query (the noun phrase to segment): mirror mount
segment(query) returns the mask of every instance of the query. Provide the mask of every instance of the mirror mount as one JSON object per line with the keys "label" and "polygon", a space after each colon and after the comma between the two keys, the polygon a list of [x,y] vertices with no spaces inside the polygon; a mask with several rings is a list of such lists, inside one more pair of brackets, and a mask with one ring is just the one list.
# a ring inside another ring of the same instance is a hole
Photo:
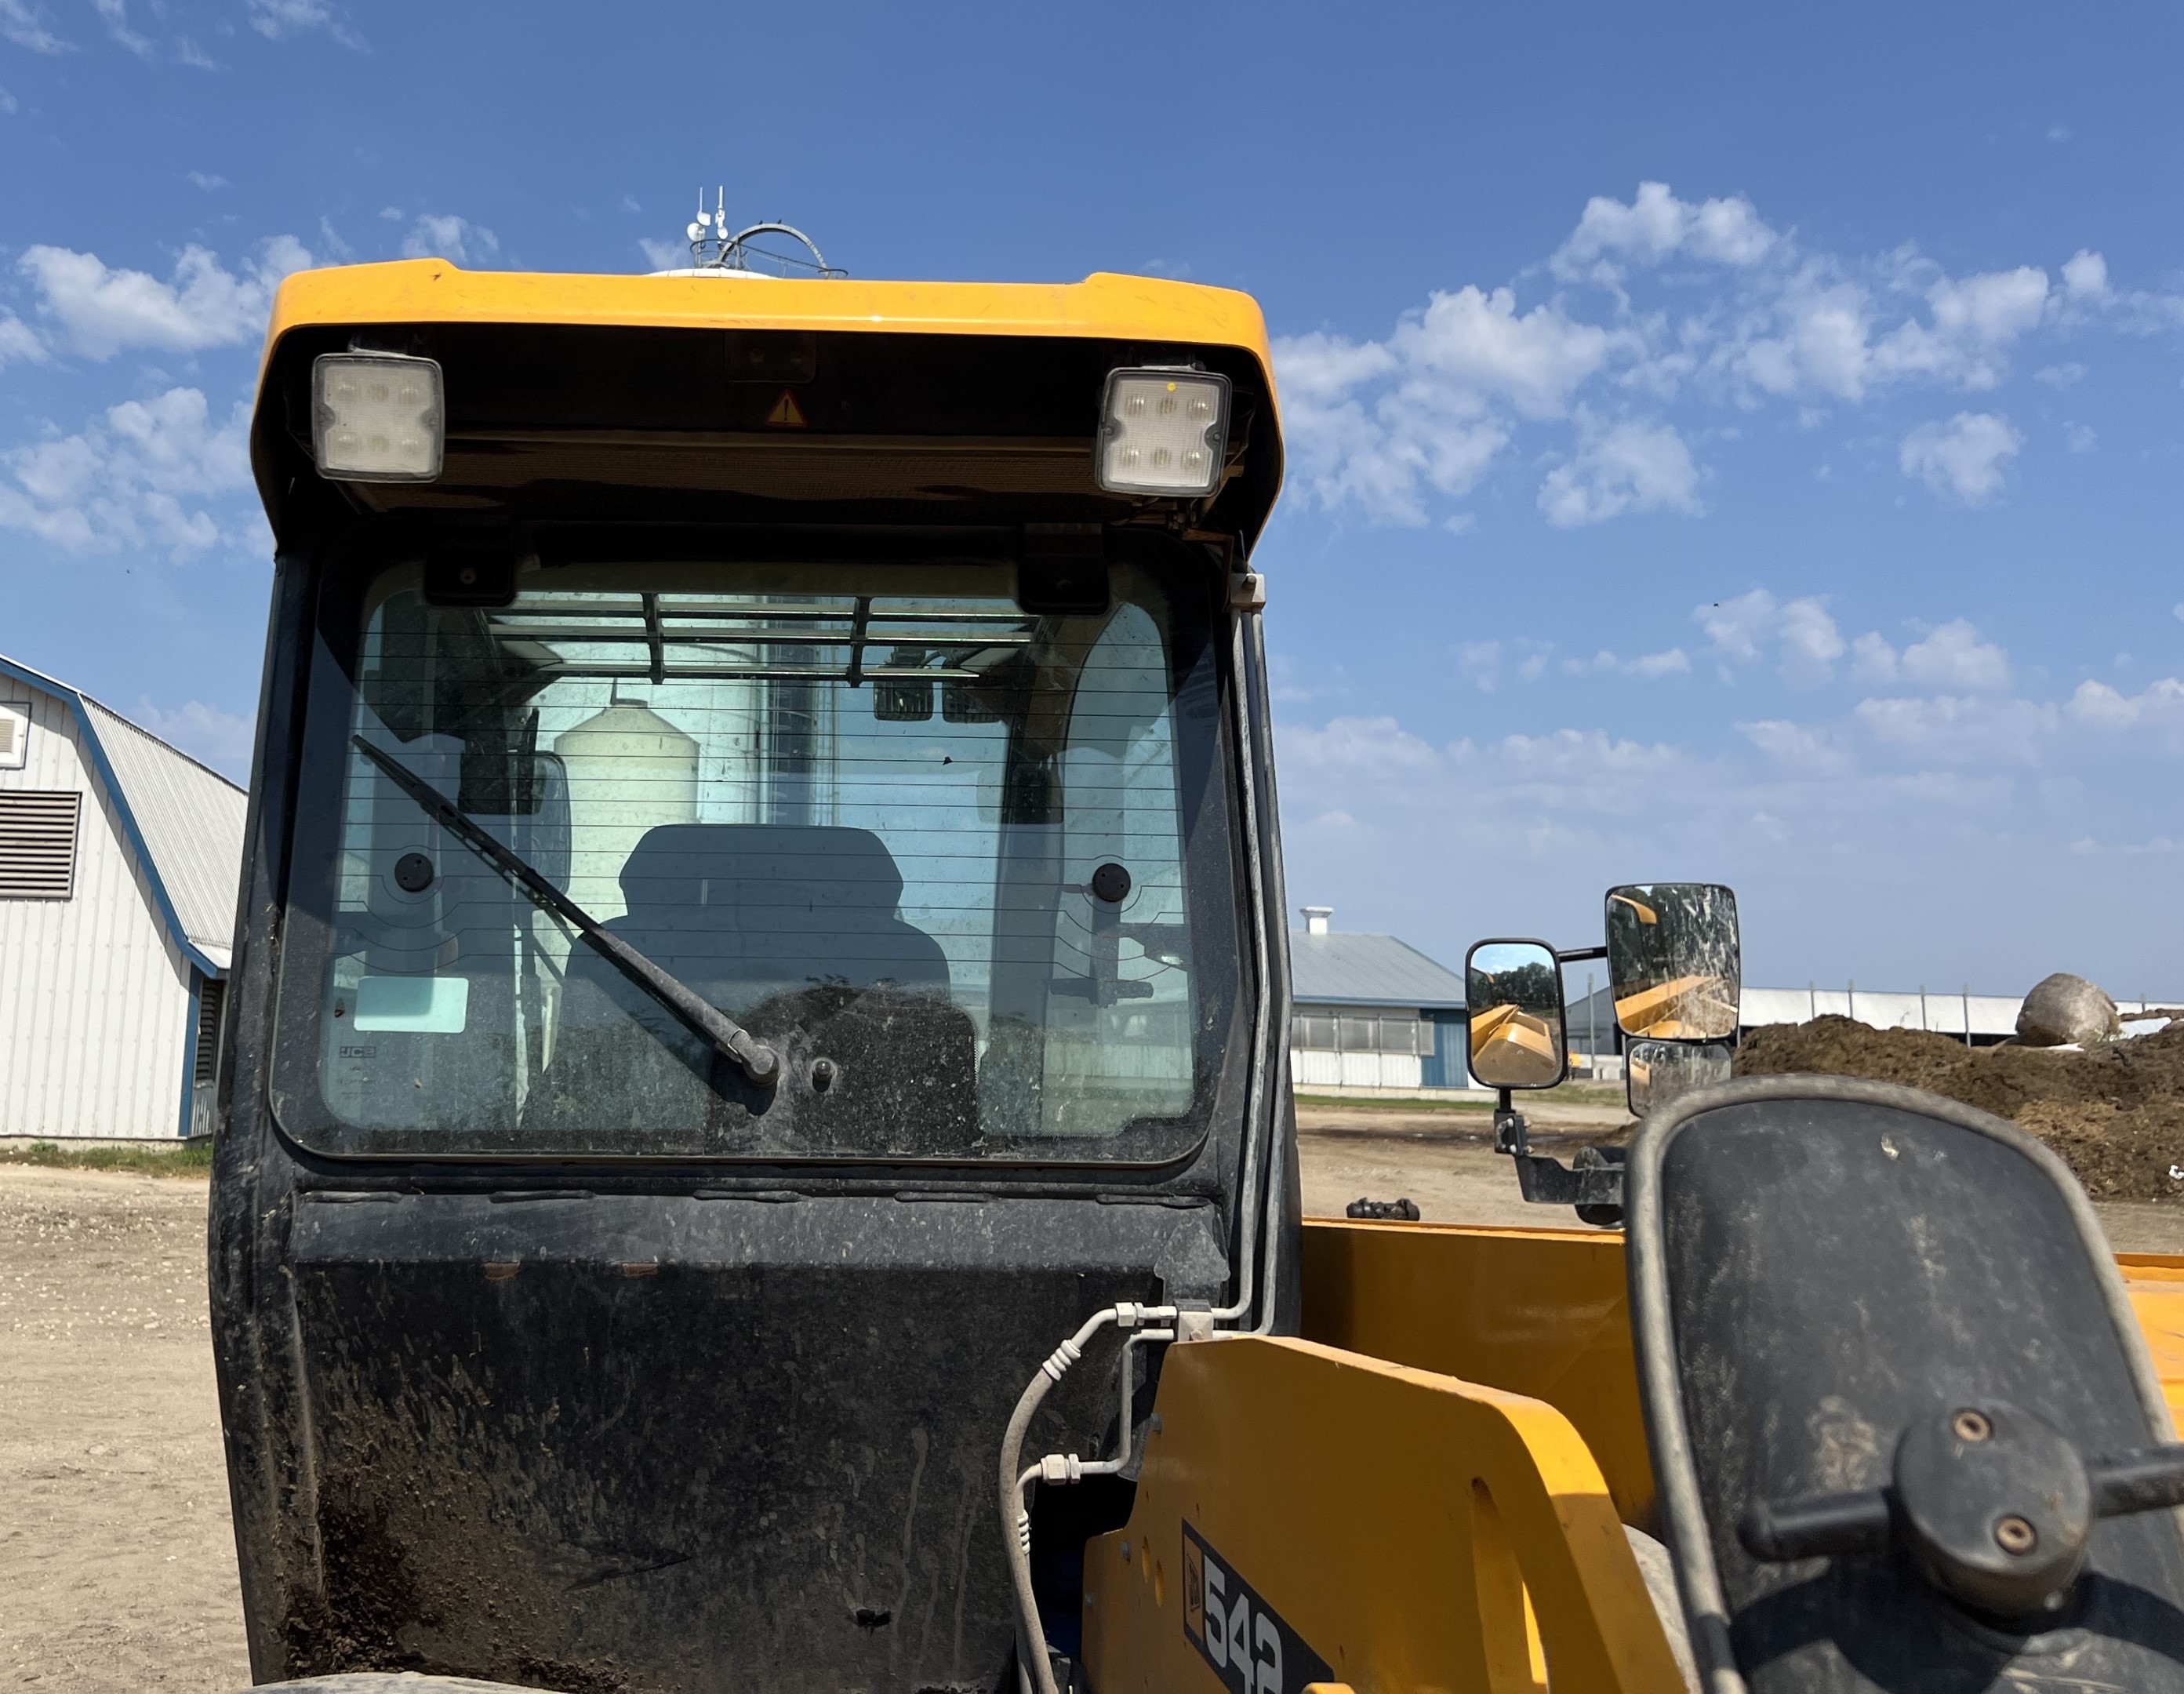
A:
{"label": "mirror mount", "polygon": [[1522,1113],[1514,1108],[1512,1089],[1504,1086],[1498,1090],[1498,1100],[1493,1119],[1496,1152],[1504,1154],[1527,1155],[1529,1151],[1527,1125]]}

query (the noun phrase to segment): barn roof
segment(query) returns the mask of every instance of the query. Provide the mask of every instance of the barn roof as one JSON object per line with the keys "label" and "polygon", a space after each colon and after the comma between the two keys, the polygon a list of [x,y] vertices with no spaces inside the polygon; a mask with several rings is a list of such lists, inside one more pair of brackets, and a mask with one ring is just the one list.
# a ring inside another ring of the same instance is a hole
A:
{"label": "barn roof", "polygon": [[1462,978],[1396,938],[1376,933],[1290,932],[1294,1000],[1301,1004],[1393,1006],[1427,1010],[1461,1010],[1464,1005]]}
{"label": "barn roof", "polygon": [[81,733],[86,752],[142,867],[158,915],[177,947],[206,975],[225,977],[231,960],[248,799],[246,790],[86,694],[1,655],[0,673],[42,690],[67,705]]}

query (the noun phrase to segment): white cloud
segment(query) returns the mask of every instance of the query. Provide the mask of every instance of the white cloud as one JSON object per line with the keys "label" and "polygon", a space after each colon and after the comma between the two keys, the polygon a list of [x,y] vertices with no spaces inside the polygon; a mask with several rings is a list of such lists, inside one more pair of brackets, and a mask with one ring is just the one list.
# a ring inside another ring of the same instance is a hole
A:
{"label": "white cloud", "polygon": [[1852,678],[1864,684],[1886,686],[1902,682],[1947,693],[1986,694],[2007,690],[2014,678],[2007,649],[1982,638],[1975,626],[1961,616],[1939,627],[1899,652],[1876,632],[1860,635],[1853,644]]}
{"label": "white cloud", "polygon": [[11,312],[0,308],[0,369],[11,362],[43,363],[47,356],[46,348],[31,327],[23,322]]}
{"label": "white cloud", "polygon": [[226,270],[214,254],[194,244],[183,249],[170,281],[163,282],[144,271],[109,268],[94,254],[43,245],[31,246],[19,260],[19,269],[39,290],[41,314],[57,320],[76,351],[101,360],[131,347],[186,353],[250,341],[262,335],[273,290],[281,277],[312,265],[311,254],[292,237],[281,236],[264,243],[259,254],[237,274]]}
{"label": "white cloud", "polygon": [[1775,647],[1778,673],[1794,686],[1810,687],[1830,679],[1846,649],[1837,625],[1819,597],[1803,597],[1783,603],[1766,589],[1756,589],[1733,599],[1696,607],[1691,614],[1706,634],[1713,654],[1727,666],[1750,665],[1760,661],[1765,644]]}
{"label": "white cloud", "polygon": [[0,87],[0,114],[13,114],[19,110],[18,98],[4,87]]}
{"label": "white cloud", "polygon": [[427,215],[416,218],[404,238],[401,250],[406,258],[443,258],[459,266],[489,264],[499,244],[493,231],[456,215]]}
{"label": "white cloud", "polygon": [[71,44],[53,35],[46,25],[43,11],[30,0],[0,0],[0,37],[33,52],[53,55],[70,50]]}
{"label": "white cloud", "polygon": [[1920,641],[1904,649],[1900,660],[1902,675],[1914,684],[1932,688],[1971,692],[1992,692],[2008,688],[2012,678],[2007,652],[1998,645],[1984,640],[1975,626],[1960,617],[1941,626]]}
{"label": "white cloud", "polygon": [[1752,663],[1760,658],[1760,642],[1772,633],[1776,622],[1777,603],[1774,595],[1764,589],[1755,589],[1744,595],[1695,609],[1693,617],[1700,623],[1716,654],[1736,662]]}
{"label": "white cloud", "polygon": [[2001,490],[2004,482],[2003,465],[2020,452],[2024,439],[2006,419],[1996,414],[1959,412],[1946,424],[1930,422],[1915,428],[1902,443],[1898,459],[1903,475],[1919,477],[1936,494],[1970,506],[1983,504]]}
{"label": "white cloud", "polygon": [[1692,667],[1684,649],[1678,648],[1624,660],[1606,649],[1596,653],[1590,659],[1572,659],[1563,661],[1563,670],[1572,676],[1612,675],[1642,680],[1657,680],[1672,675],[1688,674]]}
{"label": "white cloud", "polygon": [[1283,727],[1278,733],[1278,750],[1284,763],[1307,768],[1328,767],[1364,777],[1389,776],[1429,769],[1438,763],[1440,756],[1428,743],[1402,729],[1396,719],[1385,716],[1366,718],[1341,716],[1317,729],[1299,726]]}
{"label": "white cloud", "polygon": [[227,179],[220,176],[192,170],[187,174],[187,179],[203,192],[214,192],[229,186]]}
{"label": "white cloud", "polygon": [[1551,471],[1539,488],[1538,504],[1552,526],[1577,527],[1626,514],[1665,510],[1696,515],[1700,509],[1696,493],[1701,475],[1685,442],[1672,426],[1627,421],[1589,433],[1574,458]]}
{"label": "white cloud", "polygon": [[1945,695],[1929,698],[1875,698],[1860,701],[1853,711],[1858,721],[1879,740],[1920,758],[1956,763],[2034,765],[2038,762],[2043,744],[2057,727],[2060,712],[2053,704],[2016,699]]}
{"label": "white cloud", "polygon": [[[1556,289],[1540,298],[1520,298],[1519,286],[1473,283],[1438,290],[1378,341],[1321,332],[1276,342],[1286,422],[1300,484],[1328,509],[1352,504],[1374,521],[1418,525],[1440,519],[1436,505],[1470,495],[1529,433],[1573,426],[1575,438],[1537,503],[1549,521],[1567,526],[1648,508],[1696,510],[1698,477],[1685,442],[1697,438],[1680,415],[1630,425],[1614,440],[1596,423],[1641,398],[1651,410],[1791,403],[1811,422],[1830,404],[1861,404],[1898,387],[1981,392],[2001,384],[2020,343],[2055,326],[2081,326],[2096,308],[2116,325],[2148,331],[2184,322],[2184,298],[2115,293],[2099,254],[2082,250],[2063,265],[2059,282],[2038,264],[1954,276],[1911,248],[1849,257],[1806,249],[1741,197],[1682,200],[1665,183],[1643,182],[1630,202],[1595,196],[1544,270]],[[1969,434],[1936,425],[1908,443],[1910,472],[1967,504],[1986,500],[2001,485],[2001,463],[2020,443],[1998,414],[1964,414],[1982,420]],[[1641,445],[1640,430],[1667,454],[1603,476],[1599,461]],[[2074,381],[2077,366],[2049,365],[2047,381]]]}
{"label": "white cloud", "polygon": [[249,21],[252,28],[266,38],[276,40],[310,31],[323,30],[339,43],[354,50],[363,51],[365,44],[329,0],[249,0]]}
{"label": "white cloud", "polygon": [[1834,665],[1847,649],[1835,621],[1817,598],[1805,598],[1790,603],[1782,609],[1779,628],[1780,670],[1785,679],[1797,686],[1812,686],[1832,678]]}
{"label": "white cloud", "polygon": [[2137,695],[2126,696],[2109,685],[2094,680],[2081,683],[2068,703],[2067,710],[2073,721],[2099,730],[2120,730],[2146,726],[2171,728],[2184,727],[2184,683],[2172,677],[2157,680]]}
{"label": "white cloud", "polygon": [[125,0],[92,0],[93,8],[105,25],[110,37],[125,50],[142,59],[150,59],[153,52],[152,42],[129,26]]}
{"label": "white cloud", "polygon": [[1552,303],[1519,314],[1513,291],[1507,287],[1487,292],[1470,285],[1451,293],[1435,293],[1424,311],[1402,320],[1392,337],[1391,350],[1412,380],[1435,380],[1464,395],[1506,398],[1524,417],[1560,416],[1575,389],[1601,370],[1618,347],[1635,349],[1635,336],[1571,319]]}
{"label": "white cloud", "polygon": [[638,244],[652,270],[661,270],[687,268],[691,265],[693,256],[687,243],[638,237]]}
{"label": "white cloud", "polygon": [[[1456,649],[1460,672],[1482,692],[1492,694],[1498,685],[1501,646],[1499,642],[1491,640],[1463,643]],[[2184,617],[2184,607],[2179,607],[2179,617]]]}
{"label": "white cloud", "polygon": [[1893,646],[1877,632],[1869,632],[1858,636],[1852,644],[1852,680],[1865,685],[1891,685],[1897,680],[1899,666],[1898,655]]}
{"label": "white cloud", "polygon": [[1736,728],[1769,760],[1798,774],[1808,776],[1832,776],[1847,773],[1853,765],[1847,749],[1832,729],[1780,720],[1738,723]]}
{"label": "white cloud", "polygon": [[163,710],[144,698],[132,716],[140,726],[238,782],[248,781],[254,748],[254,726],[253,721],[194,699],[171,710]]}
{"label": "white cloud", "polygon": [[1777,234],[1761,220],[1750,200],[1737,197],[1694,203],[1678,199],[1665,182],[1641,182],[1633,201],[1626,205],[1607,196],[1590,198],[1576,228],[1550,262],[1555,273],[1568,279],[1588,275],[1619,276],[1613,261],[1619,259],[1642,265],[1658,265],[1678,254],[1734,266],[1750,265],[1763,259],[1777,242]]}
{"label": "white cloud", "polygon": [[2072,259],[2063,265],[2061,270],[2066,291],[2073,298],[2097,301],[2105,300],[2110,293],[2106,261],[2102,254],[2081,248]]}
{"label": "white cloud", "polygon": [[2059,389],[2070,387],[2082,380],[2086,373],[2086,368],[2081,362],[2070,361],[2041,368],[2034,373],[2034,380]]}
{"label": "white cloud", "polygon": [[2080,423],[2067,421],[2063,425],[2068,449],[2072,453],[2081,454],[2092,452],[2098,445],[2098,435],[2092,426]]}
{"label": "white cloud", "polygon": [[200,553],[220,541],[227,532],[209,507],[214,498],[248,488],[248,404],[238,403],[225,423],[214,423],[204,394],[194,388],[177,387],[150,398],[117,404],[75,435],[54,436],[0,454],[10,482],[0,482],[0,527],[23,531],[71,553],[108,552],[121,548],[159,547],[176,558]]}

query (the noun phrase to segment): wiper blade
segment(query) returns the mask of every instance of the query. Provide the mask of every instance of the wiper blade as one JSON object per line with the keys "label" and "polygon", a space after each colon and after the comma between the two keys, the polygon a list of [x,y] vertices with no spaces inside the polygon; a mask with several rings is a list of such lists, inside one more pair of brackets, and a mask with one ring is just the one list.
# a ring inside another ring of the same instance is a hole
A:
{"label": "wiper blade", "polygon": [[502,844],[440,792],[359,734],[352,744],[448,832],[513,880],[530,898],[567,922],[635,984],[736,1062],[753,1084],[769,1087],[778,1080],[781,1062],[776,1053],[693,990],[603,926],[516,853]]}

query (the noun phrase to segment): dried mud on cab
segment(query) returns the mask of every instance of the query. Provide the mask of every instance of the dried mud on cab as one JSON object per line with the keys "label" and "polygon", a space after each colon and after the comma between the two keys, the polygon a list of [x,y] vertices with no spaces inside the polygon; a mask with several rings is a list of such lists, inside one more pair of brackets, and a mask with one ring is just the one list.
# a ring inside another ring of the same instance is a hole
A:
{"label": "dried mud on cab", "polygon": [[1832,1014],[1803,1024],[1764,1026],[1745,1038],[1734,1066],[1737,1076],[1813,1073],[1858,1077],[1917,1087],[2007,1117],[2052,1147],[2095,1199],[2184,1203],[2184,1177],[2171,1177],[2171,1168],[2184,1169],[2184,1023],[2174,1023],[2159,1033],[2078,1051],[2003,1045],[1970,1049],[1948,1036],[1908,1029],[1881,1030]]}
{"label": "dried mud on cab", "polygon": [[401,1640],[406,1626],[437,1630],[443,1620],[423,1609],[418,1587],[400,1546],[382,1518],[332,1506],[321,1511],[322,1541],[327,1550],[326,1598],[299,1596],[283,1624],[292,1680],[351,1671],[404,1672],[428,1675],[479,1678],[565,1694],[627,1694],[627,1679],[616,1671],[544,1659],[521,1652],[487,1666],[441,1663]]}

